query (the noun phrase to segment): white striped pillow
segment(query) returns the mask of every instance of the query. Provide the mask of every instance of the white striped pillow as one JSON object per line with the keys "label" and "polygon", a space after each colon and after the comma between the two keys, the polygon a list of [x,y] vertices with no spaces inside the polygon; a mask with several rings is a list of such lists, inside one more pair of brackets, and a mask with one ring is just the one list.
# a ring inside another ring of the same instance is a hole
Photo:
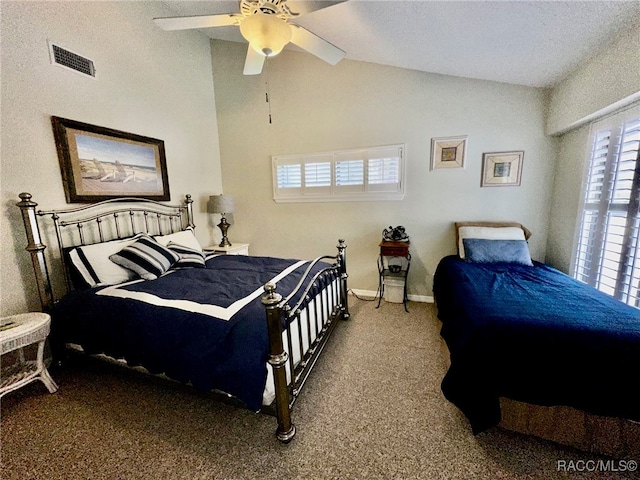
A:
{"label": "white striped pillow", "polygon": [[205,268],[205,255],[202,251],[192,248],[173,242],[169,242],[167,246],[170,250],[178,254],[180,258],[171,268]]}
{"label": "white striped pillow", "polygon": [[146,280],[154,280],[164,273],[180,259],[179,255],[159,243],[151,237],[147,235],[143,235],[134,243],[126,247],[119,252],[109,257],[110,260],[119,265],[135,272],[142,278]]}
{"label": "white striped pillow", "polygon": [[109,261],[109,257],[135,242],[141,235],[136,235],[135,237],[119,240],[80,246],[73,248],[69,253],[69,258],[73,266],[88,286],[107,285],[117,284],[132,280],[136,278],[135,273],[130,270],[121,267],[113,262]]}

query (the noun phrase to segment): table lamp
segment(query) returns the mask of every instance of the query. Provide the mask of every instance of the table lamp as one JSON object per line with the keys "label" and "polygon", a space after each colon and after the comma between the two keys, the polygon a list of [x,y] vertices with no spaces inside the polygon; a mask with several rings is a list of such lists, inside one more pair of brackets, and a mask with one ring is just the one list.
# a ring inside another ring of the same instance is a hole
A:
{"label": "table lamp", "polygon": [[232,196],[228,195],[215,195],[210,197],[210,213],[221,213],[221,221],[217,226],[219,227],[222,233],[222,240],[219,246],[222,247],[233,245],[228,241],[227,232],[230,225],[227,221],[225,217],[226,214],[233,213],[234,209],[234,200]]}

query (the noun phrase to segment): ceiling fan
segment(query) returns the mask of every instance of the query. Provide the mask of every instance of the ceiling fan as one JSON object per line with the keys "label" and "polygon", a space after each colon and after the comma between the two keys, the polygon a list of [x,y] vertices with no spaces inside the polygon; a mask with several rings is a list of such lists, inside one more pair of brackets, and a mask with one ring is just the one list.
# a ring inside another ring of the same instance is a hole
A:
{"label": "ceiling fan", "polygon": [[257,0],[240,0],[240,13],[195,16],[155,18],[154,22],[164,30],[183,30],[235,25],[239,26],[241,34],[249,43],[243,74],[254,75],[261,73],[266,58],[276,56],[288,43],[292,43],[332,65],[336,64],[345,56],[345,52],[301,26],[291,23],[289,20],[301,15],[292,11],[289,4],[307,13],[339,3],[339,1]]}

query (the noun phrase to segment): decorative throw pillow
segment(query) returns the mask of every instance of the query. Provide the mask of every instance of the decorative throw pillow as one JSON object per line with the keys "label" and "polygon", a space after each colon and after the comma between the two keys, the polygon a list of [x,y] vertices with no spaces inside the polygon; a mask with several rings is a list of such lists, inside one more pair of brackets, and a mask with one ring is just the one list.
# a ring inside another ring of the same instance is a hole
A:
{"label": "decorative throw pillow", "polygon": [[170,268],[205,268],[205,255],[202,251],[172,242],[168,242],[167,248],[179,255],[179,260]]}
{"label": "decorative throw pillow", "polygon": [[466,254],[466,260],[470,262],[481,263],[513,263],[530,266],[533,266],[527,243],[523,240],[501,240],[483,239],[465,238],[463,241]]}
{"label": "decorative throw pillow", "polygon": [[126,247],[134,243],[140,236],[137,236],[122,240],[118,240],[75,247],[69,251],[68,256],[71,264],[87,285],[91,287],[99,285],[110,285],[122,283],[136,278],[135,273],[110,261],[109,257]]}
{"label": "decorative throw pillow", "polygon": [[194,232],[193,228],[189,227],[182,231],[181,231],[166,235],[156,236],[152,237],[159,243],[164,246],[168,246],[170,242],[171,243],[179,244],[193,249],[201,251],[203,250],[200,244],[196,238]]}
{"label": "decorative throw pillow", "polygon": [[166,247],[160,244],[151,237],[147,235],[143,235],[134,243],[126,247],[119,252],[109,257],[111,261],[138,274],[142,278],[146,280],[152,280],[157,278],[164,273],[180,259],[179,255]]}
{"label": "decorative throw pillow", "polygon": [[465,226],[458,229],[459,243],[458,248],[460,258],[465,259],[466,254],[463,242],[464,238],[486,239],[497,240],[519,240],[526,241],[524,230],[519,227],[496,227],[474,226]]}

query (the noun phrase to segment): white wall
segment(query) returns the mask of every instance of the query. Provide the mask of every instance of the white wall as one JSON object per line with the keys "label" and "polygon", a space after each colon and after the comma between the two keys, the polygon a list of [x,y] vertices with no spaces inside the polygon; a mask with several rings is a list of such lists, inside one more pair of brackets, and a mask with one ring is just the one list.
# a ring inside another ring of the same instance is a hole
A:
{"label": "white wall", "polygon": [[[195,199],[197,234],[202,243],[209,243],[212,230],[207,224],[206,202],[211,192],[220,192],[222,188],[209,40],[198,32],[164,32],[151,22],[154,16],[166,16],[171,13],[156,2],[2,2],[1,7],[1,191],[3,207],[1,237],[1,315],[40,308],[29,256],[24,250],[26,241],[19,211],[15,204],[21,191],[30,192],[43,209],[66,208],[59,166],[50,119],[52,115],[164,140],[172,202],[180,202],[187,192]],[[95,61],[97,73],[95,80],[49,63],[48,39]]]}
{"label": "white wall", "polygon": [[[235,224],[228,230],[231,241],[250,243],[254,254],[308,258],[331,252],[338,238],[347,238],[350,288],[369,290],[377,289],[376,258],[383,228],[403,224],[411,238],[412,262],[408,293],[426,296],[432,295],[432,276],[441,257],[455,252],[453,222],[463,220],[519,220],[534,232],[530,244],[534,258],[544,260],[555,150],[553,140],[544,136],[544,92],[540,89],[459,78],[346,60],[333,67],[306,53],[287,50],[270,61],[261,76],[242,76],[246,45],[213,40],[212,53],[224,190],[236,197]],[[275,204],[272,198],[271,155],[304,153],[400,143],[406,143],[407,178],[406,197],[404,201],[285,204]],[[482,152],[525,150],[524,167],[521,187],[480,188]],[[464,170],[429,172],[431,137],[469,135],[467,164]],[[267,79],[270,87],[273,123],[269,125],[265,93]]]}
{"label": "white wall", "polygon": [[639,99],[640,85],[640,19],[636,19],[635,23],[631,23],[611,44],[603,47],[565,79],[552,89],[546,132],[551,135],[557,135],[579,126],[602,110],[607,111],[610,106],[626,99]]}
{"label": "white wall", "polygon": [[547,259],[550,264],[563,271],[569,273],[580,204],[581,191],[589,138],[589,122],[594,120],[640,97],[640,23],[636,22],[633,26],[624,32],[610,45],[595,54],[551,91],[547,131],[552,134],[562,134],[558,139],[558,158],[553,190]]}

